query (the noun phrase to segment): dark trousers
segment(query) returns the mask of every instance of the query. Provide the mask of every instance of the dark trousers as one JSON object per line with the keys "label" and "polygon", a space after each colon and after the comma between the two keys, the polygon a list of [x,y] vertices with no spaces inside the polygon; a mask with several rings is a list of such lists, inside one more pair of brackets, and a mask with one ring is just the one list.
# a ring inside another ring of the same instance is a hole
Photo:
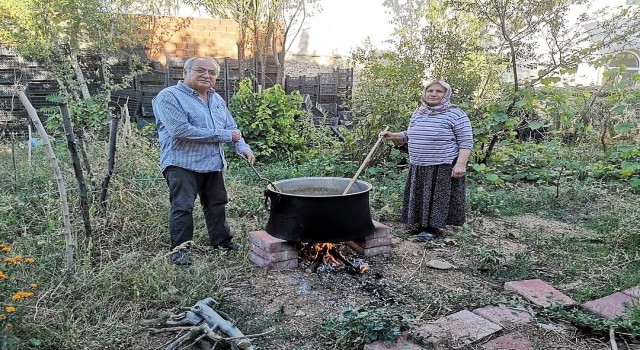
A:
{"label": "dark trousers", "polygon": [[225,205],[229,202],[224,182],[222,171],[203,173],[199,173],[177,167],[171,166],[166,168],[163,173],[169,189],[170,195],[169,229],[171,237],[171,248],[193,239],[194,224],[193,219],[193,211],[196,195],[200,196],[200,201],[203,211],[211,245],[216,246],[223,245],[231,241],[232,237],[226,217]]}

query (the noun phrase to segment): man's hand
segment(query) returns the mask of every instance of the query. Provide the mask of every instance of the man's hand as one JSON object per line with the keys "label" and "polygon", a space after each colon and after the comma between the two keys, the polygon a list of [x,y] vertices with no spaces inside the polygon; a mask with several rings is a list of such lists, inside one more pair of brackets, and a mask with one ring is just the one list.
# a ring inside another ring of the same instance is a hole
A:
{"label": "man's hand", "polygon": [[232,130],[231,129],[232,138],[232,142],[238,142],[242,136],[240,130],[236,129]]}
{"label": "man's hand", "polygon": [[247,160],[251,165],[253,165],[255,161],[255,157],[253,153],[250,151],[244,151],[246,152],[242,152],[242,154]]}

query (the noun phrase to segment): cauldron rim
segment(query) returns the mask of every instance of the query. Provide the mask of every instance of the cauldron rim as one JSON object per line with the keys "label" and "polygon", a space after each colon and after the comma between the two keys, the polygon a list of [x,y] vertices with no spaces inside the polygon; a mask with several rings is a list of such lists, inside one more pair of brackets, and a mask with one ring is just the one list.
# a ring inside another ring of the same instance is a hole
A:
{"label": "cauldron rim", "polygon": [[296,178],[292,178],[280,180],[273,182],[267,185],[266,189],[271,192],[283,195],[295,197],[310,198],[324,198],[341,197],[357,195],[369,192],[373,189],[373,185],[368,182],[361,180],[356,180],[353,184],[361,184],[367,187],[363,190],[353,192],[353,186],[350,190],[348,194],[330,194],[318,196],[316,195],[311,195],[291,193],[276,190],[272,185],[273,184],[277,186],[284,183],[289,182],[296,180],[302,181],[325,180],[334,180],[345,181],[345,188],[351,180],[350,178],[338,177],[298,177]]}

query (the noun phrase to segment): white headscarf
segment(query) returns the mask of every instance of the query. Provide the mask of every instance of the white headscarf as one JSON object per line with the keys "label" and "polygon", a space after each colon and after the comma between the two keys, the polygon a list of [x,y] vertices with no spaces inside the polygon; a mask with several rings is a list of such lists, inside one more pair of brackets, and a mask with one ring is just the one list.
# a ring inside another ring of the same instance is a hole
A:
{"label": "white headscarf", "polygon": [[[442,80],[437,80],[427,84],[423,90],[421,99],[422,105],[418,108],[429,114],[436,114],[444,111],[452,107],[456,107],[450,102],[452,95],[452,90],[449,84]],[[436,83],[442,85],[446,90],[445,94],[442,99],[437,105],[433,106],[429,106],[427,103],[427,89]]]}

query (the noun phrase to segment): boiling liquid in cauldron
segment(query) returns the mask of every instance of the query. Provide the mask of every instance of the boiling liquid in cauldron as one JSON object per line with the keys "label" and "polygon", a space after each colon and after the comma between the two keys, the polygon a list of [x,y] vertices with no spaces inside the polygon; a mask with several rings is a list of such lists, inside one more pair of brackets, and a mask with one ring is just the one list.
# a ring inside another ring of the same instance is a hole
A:
{"label": "boiling liquid in cauldron", "polygon": [[342,195],[343,191],[333,188],[299,188],[291,190],[282,190],[282,193],[286,194],[317,197],[327,196]]}

